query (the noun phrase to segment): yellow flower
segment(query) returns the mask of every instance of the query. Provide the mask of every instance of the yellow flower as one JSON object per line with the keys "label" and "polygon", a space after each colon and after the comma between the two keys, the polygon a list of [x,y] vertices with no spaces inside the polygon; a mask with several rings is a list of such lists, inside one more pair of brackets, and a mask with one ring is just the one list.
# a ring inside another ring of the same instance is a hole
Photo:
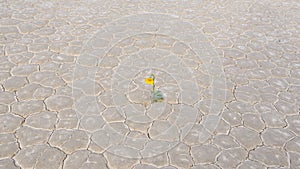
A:
{"label": "yellow flower", "polygon": [[152,78],[146,78],[145,81],[146,85],[147,84],[153,85],[154,83],[154,79]]}

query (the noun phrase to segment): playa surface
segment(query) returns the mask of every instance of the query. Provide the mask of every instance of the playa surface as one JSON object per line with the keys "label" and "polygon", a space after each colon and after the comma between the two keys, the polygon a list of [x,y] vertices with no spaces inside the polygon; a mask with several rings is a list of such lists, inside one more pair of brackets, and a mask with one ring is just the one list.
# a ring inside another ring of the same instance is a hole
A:
{"label": "playa surface", "polygon": [[[300,3],[296,0],[241,1],[237,0],[159,0],[155,1],[137,0],[49,0],[0,0],[0,169],[34,168],[39,169],[107,169],[173,169],[266,168],[297,169],[300,165],[300,32]],[[150,93],[153,87],[143,81],[151,74],[155,74],[155,88],[163,93],[164,101],[151,103]]]}

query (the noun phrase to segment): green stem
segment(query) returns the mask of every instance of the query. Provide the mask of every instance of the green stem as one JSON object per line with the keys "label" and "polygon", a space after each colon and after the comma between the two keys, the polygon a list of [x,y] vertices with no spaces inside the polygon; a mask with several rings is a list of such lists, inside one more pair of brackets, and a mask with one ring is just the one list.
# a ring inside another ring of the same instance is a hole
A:
{"label": "green stem", "polygon": [[152,90],[154,94],[155,91],[155,78],[154,74],[149,75],[152,77],[153,81]]}

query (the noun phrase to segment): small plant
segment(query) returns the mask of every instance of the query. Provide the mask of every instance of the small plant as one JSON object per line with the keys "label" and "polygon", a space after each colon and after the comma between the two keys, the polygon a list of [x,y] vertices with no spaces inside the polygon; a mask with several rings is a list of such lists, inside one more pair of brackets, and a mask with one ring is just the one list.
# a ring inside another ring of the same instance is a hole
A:
{"label": "small plant", "polygon": [[145,79],[145,83],[151,85],[152,85],[151,97],[151,101],[152,103],[155,102],[160,102],[164,100],[164,99],[163,95],[161,91],[155,89],[155,78],[154,74],[151,74],[150,76]]}

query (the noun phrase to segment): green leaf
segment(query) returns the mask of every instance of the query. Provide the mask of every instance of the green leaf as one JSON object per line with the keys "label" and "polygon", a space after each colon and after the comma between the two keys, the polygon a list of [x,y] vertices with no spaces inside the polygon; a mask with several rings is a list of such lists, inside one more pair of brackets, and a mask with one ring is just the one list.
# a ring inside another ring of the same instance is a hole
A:
{"label": "green leaf", "polygon": [[154,92],[152,90],[151,92],[151,96],[152,102],[160,102],[164,100],[163,93],[160,91],[158,90]]}

